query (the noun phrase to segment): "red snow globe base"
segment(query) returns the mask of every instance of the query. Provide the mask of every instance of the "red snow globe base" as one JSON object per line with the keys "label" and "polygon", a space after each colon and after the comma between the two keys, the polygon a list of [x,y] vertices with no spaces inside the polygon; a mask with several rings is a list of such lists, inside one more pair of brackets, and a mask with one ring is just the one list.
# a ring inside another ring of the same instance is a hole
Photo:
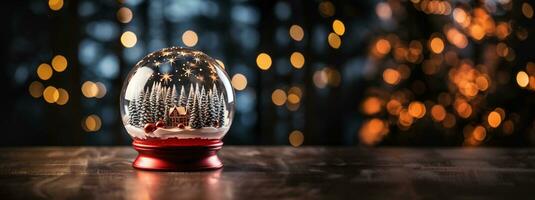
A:
{"label": "red snow globe base", "polygon": [[136,140],[132,143],[134,148],[139,154],[133,163],[133,168],[144,170],[169,171],[197,171],[218,169],[222,167],[223,165],[216,153],[220,150],[223,144],[222,140],[192,139],[187,139],[183,140],[175,139],[168,139],[166,140]]}
{"label": "red snow globe base", "polygon": [[223,166],[217,155],[223,144],[222,139],[230,128],[233,119],[235,96],[229,77],[222,66],[215,60],[202,52],[192,49],[177,47],[171,47],[150,53],[137,63],[127,76],[121,92],[120,103],[121,115],[125,130],[133,140],[133,148],[140,153],[133,163],[133,168],[145,170],[172,171],[193,171],[217,169]]}

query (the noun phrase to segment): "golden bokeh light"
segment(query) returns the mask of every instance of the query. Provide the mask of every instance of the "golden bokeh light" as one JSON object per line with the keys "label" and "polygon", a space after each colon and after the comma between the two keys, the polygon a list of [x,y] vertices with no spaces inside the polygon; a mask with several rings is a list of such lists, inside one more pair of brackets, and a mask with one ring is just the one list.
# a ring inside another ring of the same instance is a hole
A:
{"label": "golden bokeh light", "polygon": [[66,58],[62,55],[58,55],[54,56],[51,62],[53,69],[58,72],[63,72],[67,68],[68,62]]}
{"label": "golden bokeh light", "polygon": [[271,67],[272,63],[272,60],[269,54],[265,53],[261,53],[257,56],[256,60],[257,66],[262,70],[267,70]]}
{"label": "golden bokeh light", "polygon": [[299,52],[294,52],[291,54],[290,61],[292,66],[297,69],[301,69],[304,65],[305,64],[305,60],[304,55]]}
{"label": "golden bokeh light", "polygon": [[453,14],[453,19],[459,24],[464,27],[467,27],[470,23],[470,17],[464,9],[459,8],[455,8],[453,11],[452,16]]}
{"label": "golden bokeh light", "polygon": [[523,71],[521,71],[517,73],[516,78],[517,84],[521,87],[526,87],[529,83],[529,77],[527,73]]}
{"label": "golden bokeh light", "polygon": [[431,109],[431,115],[433,119],[434,120],[438,122],[439,122],[443,121],[446,117],[446,113],[447,115],[445,108],[441,105],[434,105]]}
{"label": "golden bokeh light", "polygon": [[130,48],[136,45],[137,41],[137,37],[135,33],[130,31],[126,31],[121,35],[120,40],[122,45],[127,48]]}
{"label": "golden bokeh light", "polygon": [[49,103],[55,103],[59,98],[59,92],[56,88],[52,86],[49,86],[45,88],[43,92],[43,96],[46,102]]}
{"label": "golden bokeh light", "polygon": [[61,88],[58,89],[59,96],[56,102],[59,105],[63,105],[67,104],[67,103],[69,100],[69,94],[65,89]]}
{"label": "golden bokeh light", "polygon": [[416,101],[410,103],[408,108],[408,112],[412,117],[417,118],[421,118],[425,115],[426,111],[426,108],[424,104],[420,102]]}
{"label": "golden bokeh light", "polygon": [[295,94],[291,93],[292,94],[288,94],[287,101],[288,103],[293,104],[298,104],[300,101],[300,97]]}
{"label": "golden bokeh light", "polygon": [[531,19],[533,16],[534,11],[532,6],[529,3],[525,2],[522,5],[522,12],[525,17]]}
{"label": "golden bokeh light", "polygon": [[401,79],[400,73],[397,70],[390,68],[386,69],[385,69],[383,73],[383,80],[387,83],[391,85],[395,85],[398,84]]}
{"label": "golden bokeh light", "polygon": [[391,46],[389,41],[385,39],[379,39],[375,44],[375,48],[378,53],[383,55],[389,53],[391,49]]}
{"label": "golden bokeh light", "polygon": [[433,37],[435,38],[432,38],[429,44],[429,46],[432,51],[433,52],[437,54],[441,53],[444,49],[444,43],[442,39],[438,37]]}
{"label": "golden bokeh light", "polygon": [[458,48],[462,49],[466,47],[468,44],[468,40],[464,34],[455,28],[448,28],[446,32],[446,37],[449,42]]}
{"label": "golden bokeh light", "polygon": [[399,118],[398,121],[399,125],[406,127],[410,127],[412,124],[414,120],[414,119],[410,113],[409,115],[409,113],[406,109],[402,109],[399,114]]}
{"label": "golden bokeh light", "polygon": [[500,114],[496,111],[493,111],[489,113],[487,117],[488,124],[493,128],[497,128],[500,124],[502,120],[502,118]]}
{"label": "golden bokeh light", "polygon": [[48,3],[49,8],[54,11],[58,11],[63,7],[64,3],[64,1],[62,0],[49,0]]}
{"label": "golden bokeh light", "polygon": [[81,88],[82,92],[83,95],[88,98],[92,98],[97,96],[99,92],[98,89],[99,91],[97,84],[91,81],[87,81],[83,83]]}
{"label": "golden bokeh light", "polygon": [[52,68],[49,64],[43,63],[44,64],[40,64],[37,69],[37,73],[38,77],[42,80],[47,80],[51,78],[53,74],[53,72]]}
{"label": "golden bokeh light", "polygon": [[333,33],[329,33],[328,38],[328,43],[331,48],[338,49],[341,45],[341,39],[337,34]]}
{"label": "golden bokeh light", "polygon": [[284,105],[286,103],[287,97],[287,96],[284,90],[280,89],[275,89],[277,90],[274,90],[271,97],[272,97],[272,101],[275,105],[280,106]]}
{"label": "golden bokeh light", "polygon": [[455,105],[455,109],[459,116],[463,118],[468,118],[471,116],[472,112],[472,106],[468,103],[465,101],[456,101]]}
{"label": "golden bokeh light", "polygon": [[182,35],[182,42],[188,47],[192,47],[196,45],[198,41],[198,38],[197,33],[191,30],[186,30]]}
{"label": "golden bokeh light", "polygon": [[473,139],[479,142],[483,141],[486,137],[486,130],[483,126],[479,125],[480,126],[475,127],[472,132],[472,135]]}
{"label": "golden bokeh light", "polygon": [[29,92],[32,97],[37,98],[41,97],[43,94],[44,87],[43,84],[38,81],[33,81],[29,86]]}
{"label": "golden bokeh light", "polygon": [[90,115],[87,117],[82,121],[82,125],[83,129],[87,132],[95,132],[99,130],[100,130],[102,123],[101,125],[101,120],[99,116],[92,114],[94,115]]}
{"label": "golden bokeh light", "polygon": [[238,73],[233,76],[231,81],[232,85],[236,90],[240,91],[245,89],[247,85],[247,78],[242,74]]}
{"label": "golden bokeh light", "polygon": [[373,145],[379,143],[389,131],[387,123],[377,118],[373,118],[368,121],[364,122],[359,131],[359,138],[361,143],[368,145]]}
{"label": "golden bokeh light", "polygon": [[376,114],[380,112],[382,108],[382,102],[379,98],[375,97],[367,97],[369,98],[365,99],[362,105],[362,110],[365,114],[370,115]]}
{"label": "golden bokeh light", "polygon": [[122,23],[128,23],[132,20],[133,16],[132,10],[127,7],[121,7],[117,12],[116,16],[118,21]]}
{"label": "golden bokeh light", "polygon": [[302,145],[304,141],[304,136],[302,132],[298,130],[295,130],[291,132],[289,136],[289,141],[292,146],[297,147]]}
{"label": "golden bokeh light", "polygon": [[292,39],[296,41],[301,41],[303,39],[304,35],[304,31],[302,27],[298,25],[292,25],[289,30],[289,34]]}
{"label": "golden bokeh light", "polygon": [[337,19],[333,21],[332,26],[333,31],[338,35],[341,36],[345,33],[345,26],[343,22]]}

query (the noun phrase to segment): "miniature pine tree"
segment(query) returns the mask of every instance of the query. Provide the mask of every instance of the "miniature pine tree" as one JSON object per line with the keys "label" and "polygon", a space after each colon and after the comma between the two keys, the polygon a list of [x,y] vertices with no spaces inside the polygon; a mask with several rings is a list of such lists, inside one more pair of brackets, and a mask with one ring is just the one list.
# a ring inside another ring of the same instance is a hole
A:
{"label": "miniature pine tree", "polygon": [[142,105],[144,98],[144,91],[142,90],[136,98],[135,96],[136,100],[134,105],[134,109],[138,112],[136,112],[137,121],[133,125],[137,127],[141,127],[142,126],[143,112],[142,107],[144,106]]}
{"label": "miniature pine tree", "polygon": [[226,110],[226,101],[224,99],[224,95],[222,92],[219,99],[220,104],[219,105],[218,122],[219,127],[222,127],[224,125],[226,117],[227,117],[228,112]]}
{"label": "miniature pine tree", "polygon": [[[165,100],[165,105],[163,109],[163,117],[166,124],[170,124],[169,118],[168,111],[173,105],[173,91],[170,91],[170,88],[165,89],[167,90]],[[176,90],[173,86],[174,91],[176,91]]]}
{"label": "miniature pine tree", "polygon": [[156,112],[158,108],[157,107],[158,96],[157,93],[157,85],[155,82],[152,86],[150,93],[149,101],[150,103],[150,109],[147,110],[148,114],[151,115],[151,121],[149,122],[156,122],[157,120],[157,112]]}
{"label": "miniature pine tree", "polygon": [[153,122],[151,110],[151,100],[150,102],[151,97],[151,93],[148,87],[143,96],[143,100],[141,108],[141,112],[143,116],[141,122],[141,126],[143,126],[148,123]]}
{"label": "miniature pine tree", "polygon": [[186,106],[186,110],[189,112],[193,109],[195,97],[195,92],[192,84],[191,83],[190,88],[187,100]]}
{"label": "miniature pine tree", "polygon": [[217,89],[214,83],[211,93],[210,91],[210,122],[212,127],[217,127],[218,123],[219,107],[219,101]]}
{"label": "miniature pine tree", "polygon": [[129,116],[128,123],[129,124],[133,126],[137,125],[138,115],[138,111],[136,109],[136,104],[137,100],[136,98],[132,98],[134,99],[130,100],[128,107],[128,112]]}
{"label": "miniature pine tree", "polygon": [[169,105],[170,107],[175,106],[179,106],[177,92],[176,87],[177,86],[173,84],[172,90],[171,93],[171,104]]}
{"label": "miniature pine tree", "polygon": [[210,103],[208,95],[209,93],[206,92],[204,86],[202,86],[201,93],[200,109],[201,109],[200,115],[202,126],[203,127],[208,127],[211,125],[210,116]]}
{"label": "miniature pine tree", "polygon": [[187,96],[186,98],[185,93],[184,86],[181,86],[180,94],[178,100],[179,101],[175,104],[178,106],[186,106],[187,104]]}
{"label": "miniature pine tree", "polygon": [[157,116],[157,117],[155,121],[165,120],[165,113],[166,99],[165,88],[164,90],[163,88],[159,90],[157,106],[157,112],[156,110]]}
{"label": "miniature pine tree", "polygon": [[191,106],[189,124],[191,128],[193,128],[197,129],[202,127],[199,118],[199,105],[197,102],[196,98],[193,98],[192,101],[188,101],[189,104],[191,102],[192,105],[189,106]]}

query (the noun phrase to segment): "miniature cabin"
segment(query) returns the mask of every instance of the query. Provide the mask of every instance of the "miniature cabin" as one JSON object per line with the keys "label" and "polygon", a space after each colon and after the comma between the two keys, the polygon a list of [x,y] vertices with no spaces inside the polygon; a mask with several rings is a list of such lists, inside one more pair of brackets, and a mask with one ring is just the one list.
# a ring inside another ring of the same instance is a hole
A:
{"label": "miniature cabin", "polygon": [[169,111],[168,113],[172,128],[173,127],[177,127],[182,124],[184,126],[188,126],[188,119],[189,121],[188,113],[185,107],[179,106],[173,106]]}

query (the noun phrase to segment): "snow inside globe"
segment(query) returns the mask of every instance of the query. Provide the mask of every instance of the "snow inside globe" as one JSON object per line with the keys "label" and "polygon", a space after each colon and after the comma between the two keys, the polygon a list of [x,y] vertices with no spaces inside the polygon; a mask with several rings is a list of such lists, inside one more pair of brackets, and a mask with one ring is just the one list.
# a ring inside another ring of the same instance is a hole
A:
{"label": "snow inside globe", "polygon": [[136,141],[165,140],[185,140],[189,139],[200,140],[220,140],[226,134],[230,127],[233,118],[235,95],[228,76],[221,65],[212,58],[202,52],[188,48],[172,47],[150,53],[137,63],[128,75],[123,86],[120,99],[122,121],[128,134]]}

